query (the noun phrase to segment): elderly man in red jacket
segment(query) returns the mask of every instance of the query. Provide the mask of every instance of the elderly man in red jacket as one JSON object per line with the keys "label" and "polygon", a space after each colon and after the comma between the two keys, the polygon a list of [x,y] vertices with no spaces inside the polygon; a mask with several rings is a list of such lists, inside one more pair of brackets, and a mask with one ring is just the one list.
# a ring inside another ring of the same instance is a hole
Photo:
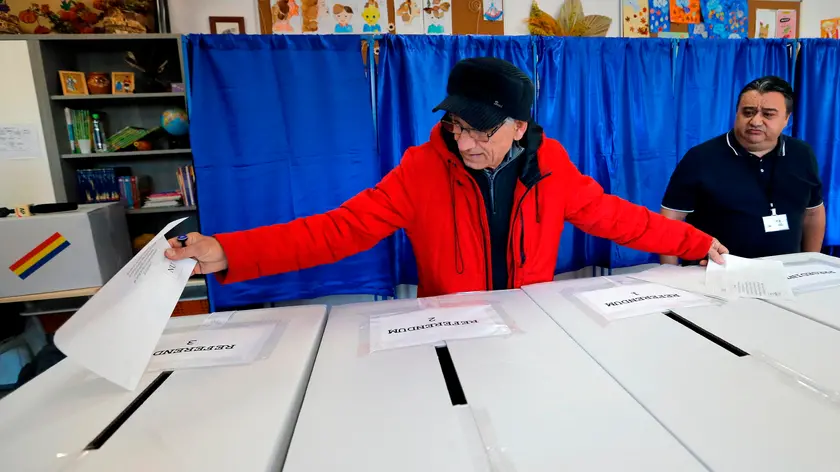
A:
{"label": "elderly man in red jacket", "polygon": [[693,260],[709,257],[717,263],[727,251],[718,241],[687,224],[665,218],[644,208],[607,194],[592,178],[580,174],[559,142],[544,136],[542,129],[530,119],[535,87],[526,74],[512,64],[496,58],[472,58],[458,62],[449,75],[446,98],[434,111],[443,110],[447,112],[426,143],[407,150],[400,164],[373,188],[361,192],[335,210],[285,223],[207,237],[196,233],[188,235],[185,246],[173,239],[166,256],[172,259],[196,258],[196,273],[215,273],[224,284],[332,263],[368,249],[399,229],[405,229],[415,252],[419,278],[418,296],[431,296],[470,291],[507,289],[553,280],[563,223],[567,221],[586,232],[634,249]]}

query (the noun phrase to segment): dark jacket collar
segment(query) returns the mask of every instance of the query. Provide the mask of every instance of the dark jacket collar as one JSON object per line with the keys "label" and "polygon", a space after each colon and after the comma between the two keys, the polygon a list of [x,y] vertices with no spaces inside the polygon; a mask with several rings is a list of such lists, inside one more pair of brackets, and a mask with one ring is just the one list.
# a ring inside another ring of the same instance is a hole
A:
{"label": "dark jacket collar", "polygon": [[[529,121],[529,125],[525,135],[518,143],[524,149],[519,159],[523,159],[519,179],[528,189],[537,183],[542,176],[539,167],[537,156],[537,151],[542,144],[544,135],[543,128],[533,121]],[[447,132],[439,124],[433,129],[431,138],[433,145],[438,143],[443,144],[449,155],[454,155],[463,166],[463,162],[457,144],[452,134]]]}

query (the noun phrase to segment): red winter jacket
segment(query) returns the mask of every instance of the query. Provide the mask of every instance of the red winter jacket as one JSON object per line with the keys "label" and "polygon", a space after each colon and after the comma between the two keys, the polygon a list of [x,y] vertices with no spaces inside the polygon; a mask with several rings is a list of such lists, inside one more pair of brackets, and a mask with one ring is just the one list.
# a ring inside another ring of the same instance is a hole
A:
{"label": "red winter jacket", "polygon": [[[459,292],[488,290],[492,287],[489,231],[483,198],[477,185],[458,157],[448,150],[437,125],[428,143],[407,149],[401,162],[373,188],[362,191],[335,210],[286,223],[215,235],[225,251],[229,268],[218,277],[224,284],[332,263],[370,248],[399,229],[404,228],[415,252],[419,278],[418,296],[434,296]],[[634,249],[695,260],[705,258],[713,238],[685,223],[667,219],[642,207],[605,193],[598,183],[578,171],[559,142],[544,137],[530,168],[523,171],[532,177],[517,180],[508,251],[509,287],[516,287],[553,280],[563,223],[568,221],[585,232]]]}

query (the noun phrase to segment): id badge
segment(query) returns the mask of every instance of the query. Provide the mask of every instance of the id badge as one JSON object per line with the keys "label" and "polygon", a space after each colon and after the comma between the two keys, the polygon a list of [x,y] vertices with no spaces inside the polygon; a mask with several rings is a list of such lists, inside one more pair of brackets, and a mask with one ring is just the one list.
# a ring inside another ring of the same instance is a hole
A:
{"label": "id badge", "polygon": [[783,231],[789,230],[788,220],[785,214],[777,215],[772,215],[763,217],[764,228],[766,233],[774,232]]}

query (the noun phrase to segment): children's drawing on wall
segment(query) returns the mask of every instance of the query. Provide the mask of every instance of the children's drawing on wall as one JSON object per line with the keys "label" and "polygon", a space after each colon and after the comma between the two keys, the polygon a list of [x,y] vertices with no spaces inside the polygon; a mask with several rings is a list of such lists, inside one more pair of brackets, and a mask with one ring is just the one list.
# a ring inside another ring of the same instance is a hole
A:
{"label": "children's drawing on wall", "polygon": [[307,33],[327,33],[327,30],[330,18],[329,11],[325,0],[301,0],[302,20],[302,32]]}
{"label": "children's drawing on wall", "polygon": [[762,9],[757,9],[755,19],[755,38],[762,38],[766,39],[771,38],[775,38],[776,21],[776,10]]}
{"label": "children's drawing on wall", "polygon": [[623,37],[650,37],[649,19],[649,15],[647,6],[647,2],[642,3],[640,0],[622,0],[623,28]]}
{"label": "children's drawing on wall", "polygon": [[650,33],[670,32],[670,8],[668,0],[649,0],[649,17]]}
{"label": "children's drawing on wall", "polygon": [[797,37],[796,18],[797,13],[796,10],[778,10],[777,13],[776,38],[780,38],[793,39]]}
{"label": "children's drawing on wall", "polygon": [[449,13],[450,5],[449,1],[435,0],[426,0],[426,5],[424,8],[424,22],[427,28],[426,31],[427,34],[451,34],[452,30],[451,13]]}
{"label": "children's drawing on wall", "polygon": [[278,0],[272,5],[271,10],[274,21],[272,28],[274,34],[294,33],[295,29],[291,23],[294,18],[300,15],[299,7],[295,0]]}
{"label": "children's drawing on wall", "polygon": [[340,4],[335,4],[333,7],[333,16],[335,17],[336,23],[334,30],[335,33],[353,33],[353,27],[351,23],[353,16],[353,10],[351,6]]}
{"label": "children's drawing on wall", "polygon": [[368,33],[381,33],[382,29],[379,23],[381,13],[378,1],[374,0],[367,0],[362,11],[362,16],[364,20],[363,32]]}
{"label": "children's drawing on wall", "polygon": [[701,22],[700,0],[670,0],[670,17],[672,23],[678,23],[695,24]]}
{"label": "children's drawing on wall", "polygon": [[484,20],[489,21],[503,21],[503,0],[484,0],[485,9],[484,10]]}
{"label": "children's drawing on wall", "polygon": [[422,11],[418,2],[423,0],[396,0],[395,2],[398,6],[395,12],[397,17],[396,26],[396,33],[401,34],[425,34],[425,30]]}
{"label": "children's drawing on wall", "polygon": [[748,19],[747,0],[705,0],[701,5],[702,16],[708,38],[725,39],[738,39],[747,37],[747,23]]}

